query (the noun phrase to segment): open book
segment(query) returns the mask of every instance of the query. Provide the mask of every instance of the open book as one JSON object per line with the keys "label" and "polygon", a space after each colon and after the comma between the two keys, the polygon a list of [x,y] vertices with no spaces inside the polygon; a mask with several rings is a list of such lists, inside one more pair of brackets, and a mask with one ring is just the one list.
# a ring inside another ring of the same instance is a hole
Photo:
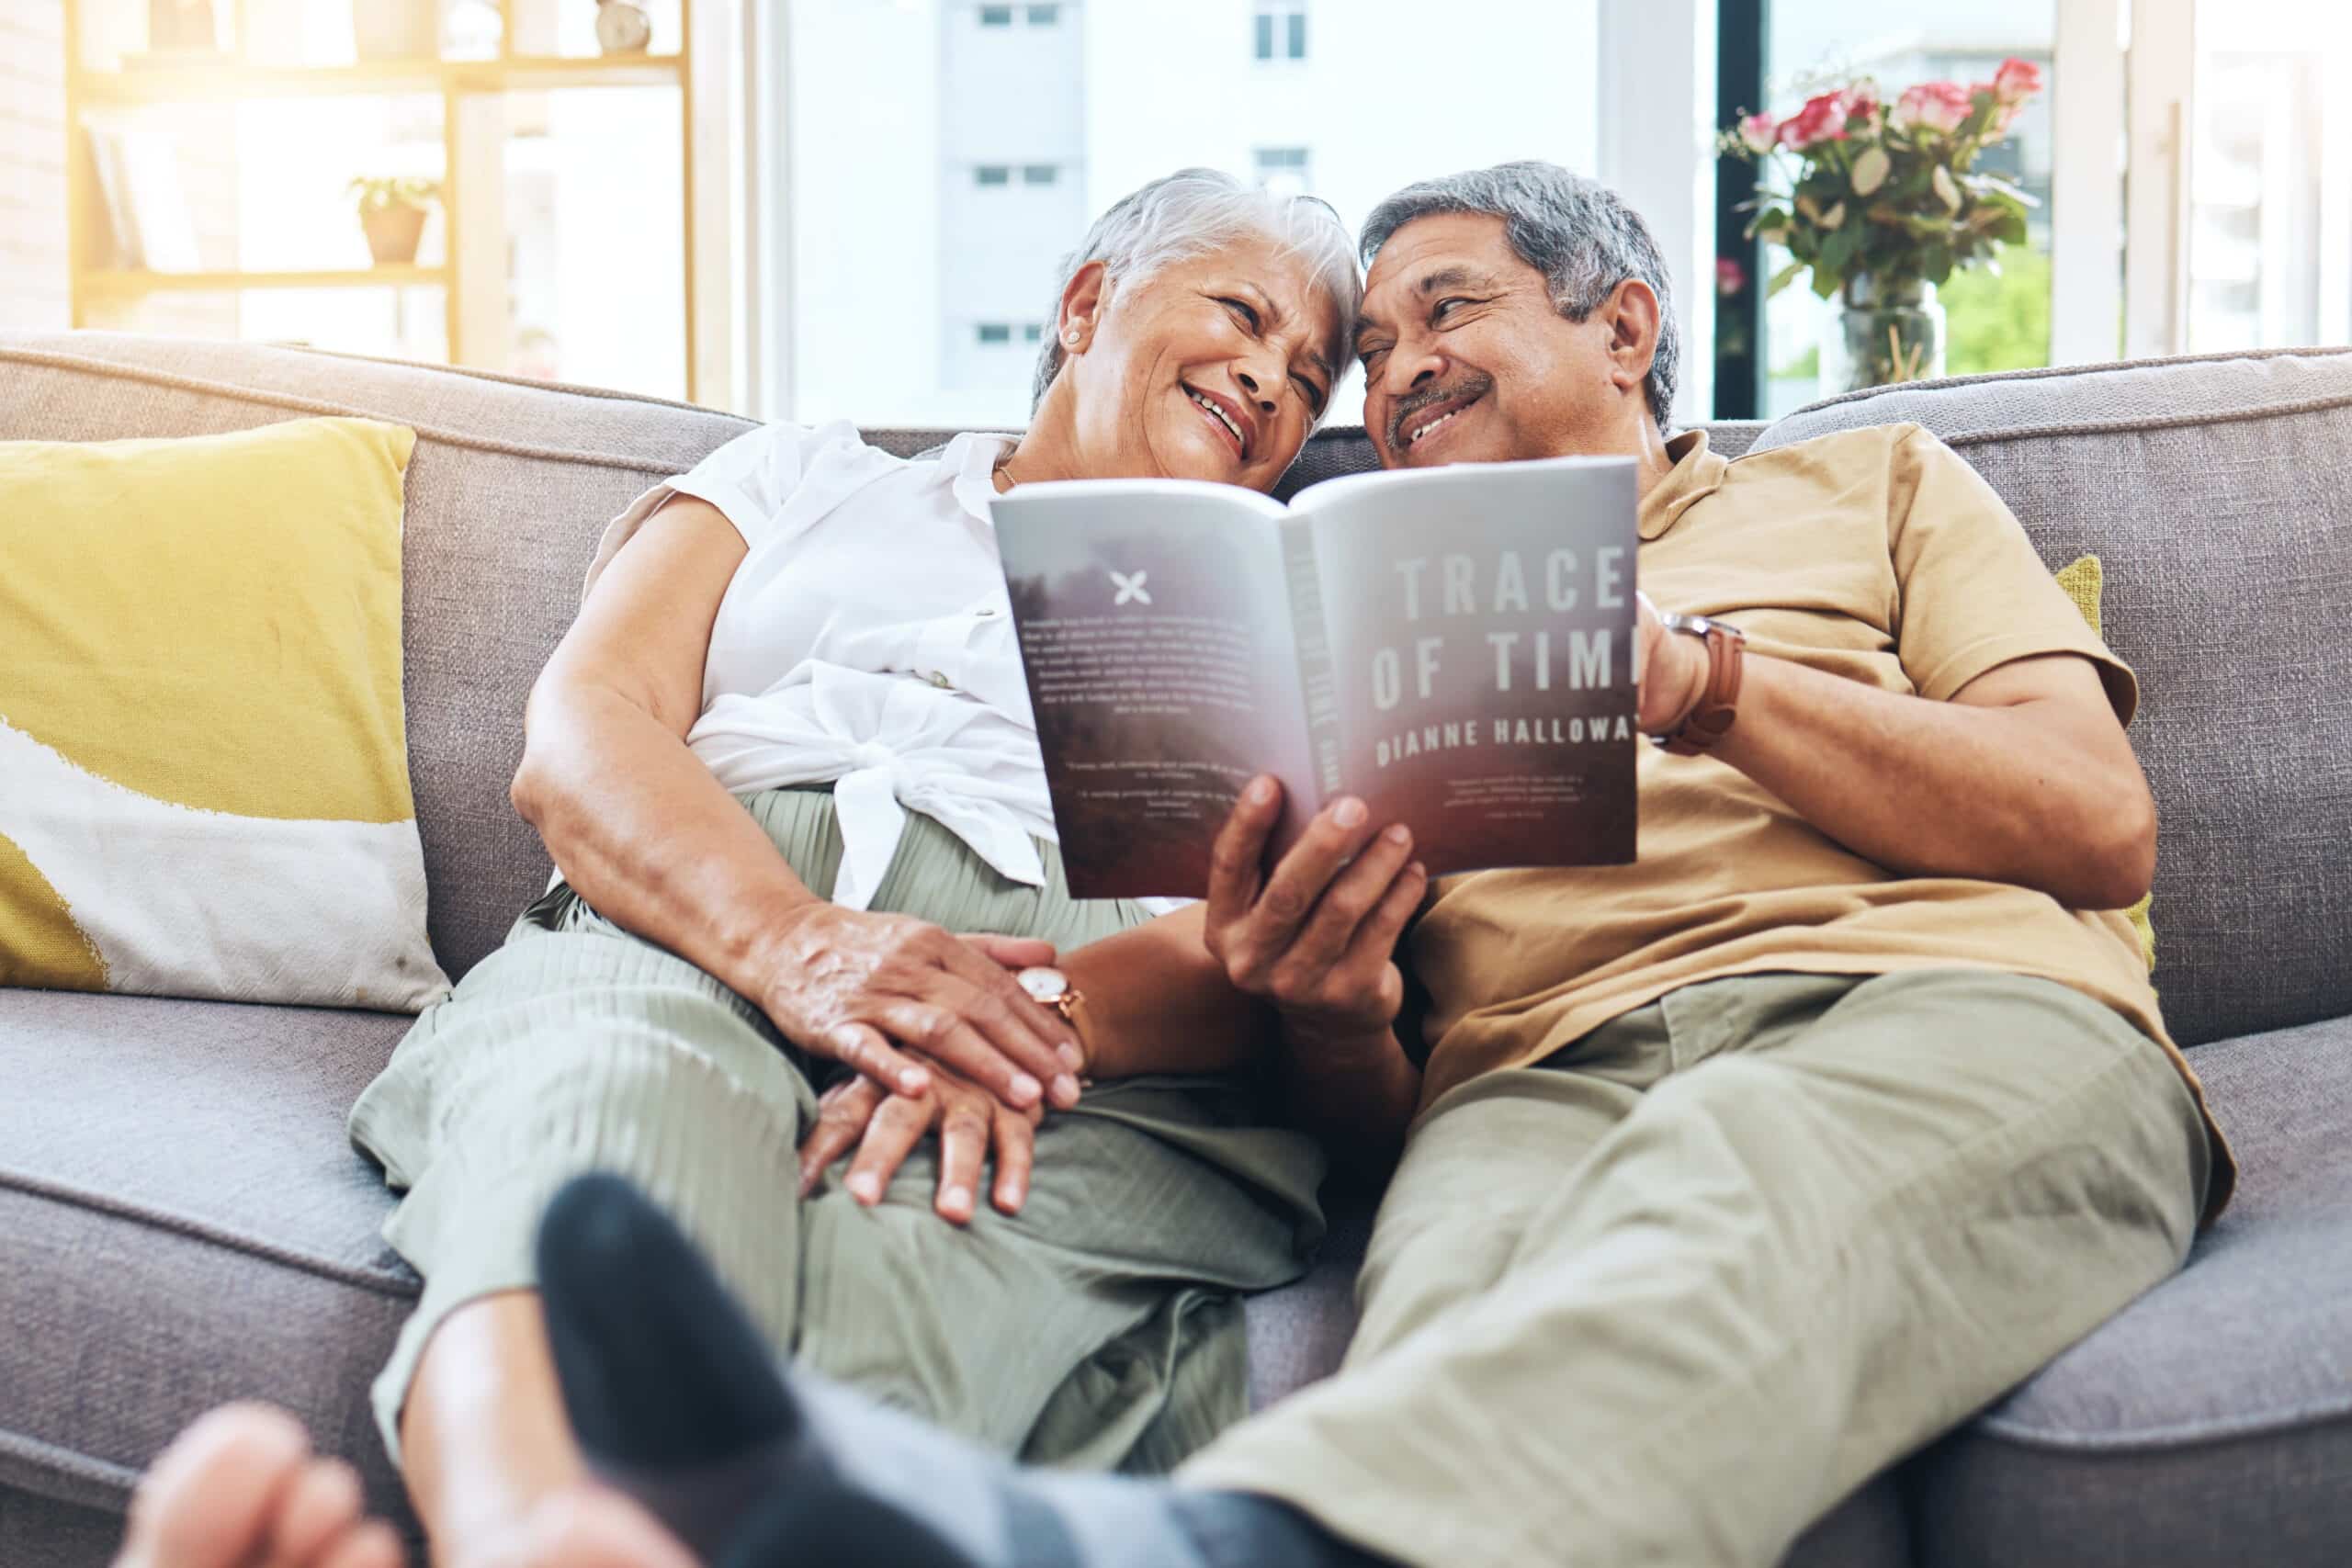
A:
{"label": "open book", "polygon": [[1276,774],[1287,791],[1278,853],[1325,803],[1345,793],[1364,798],[1375,822],[1404,821],[1431,874],[1504,866],[1623,863],[1634,858],[1636,481],[1631,458],[1565,458],[1348,475],[1307,488],[1287,506],[1242,488],[1178,479],[1027,483],[993,501],[994,517],[1070,891],[1080,897],[1204,895],[1213,840],[1240,789],[1260,771]]}

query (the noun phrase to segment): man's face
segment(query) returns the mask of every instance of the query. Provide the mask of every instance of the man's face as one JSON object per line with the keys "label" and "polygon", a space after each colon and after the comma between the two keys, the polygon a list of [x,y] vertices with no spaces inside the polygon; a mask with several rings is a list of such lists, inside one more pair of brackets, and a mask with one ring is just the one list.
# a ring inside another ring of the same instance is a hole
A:
{"label": "man's face", "polygon": [[[1367,378],[1363,421],[1383,467],[1522,459],[1620,448],[1625,431],[1627,356],[1615,338],[1621,328],[1619,305],[1627,288],[1649,292],[1639,283],[1625,284],[1583,322],[1569,321],[1552,303],[1545,277],[1511,251],[1500,217],[1446,213],[1415,220],[1388,238],[1371,267],[1354,345]],[[1631,392],[1638,404],[1649,354],[1643,344]]]}

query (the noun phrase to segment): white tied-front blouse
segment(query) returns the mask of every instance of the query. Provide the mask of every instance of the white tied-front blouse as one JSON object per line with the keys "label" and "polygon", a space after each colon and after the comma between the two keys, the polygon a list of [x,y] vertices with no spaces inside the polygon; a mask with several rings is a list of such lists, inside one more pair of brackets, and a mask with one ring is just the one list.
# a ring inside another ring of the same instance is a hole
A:
{"label": "white tied-front blouse", "polygon": [[731,792],[831,783],[845,849],[832,901],[865,909],[890,864],[910,809],[934,817],[1006,878],[1037,886],[1045,871],[1032,837],[1056,840],[1050,801],[989,514],[993,467],[1011,437],[958,434],[936,459],[901,459],[867,445],[846,421],[812,429],[780,423],[748,432],[639,498],[605,531],[587,584],[647,519],[674,494],[696,496],[723,512],[750,545],[716,615],[705,671],[702,715],[686,738],[691,750]]}

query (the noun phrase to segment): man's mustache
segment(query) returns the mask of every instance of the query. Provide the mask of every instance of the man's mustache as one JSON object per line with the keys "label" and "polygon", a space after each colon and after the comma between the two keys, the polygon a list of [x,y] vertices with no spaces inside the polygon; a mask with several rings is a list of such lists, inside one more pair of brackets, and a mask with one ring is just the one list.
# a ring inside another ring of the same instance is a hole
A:
{"label": "man's mustache", "polygon": [[1492,378],[1485,373],[1473,371],[1451,387],[1430,389],[1411,394],[1400,401],[1392,416],[1386,443],[1392,451],[1403,449],[1403,430],[1414,416],[1430,408],[1454,400],[1475,400],[1491,391],[1494,384]]}

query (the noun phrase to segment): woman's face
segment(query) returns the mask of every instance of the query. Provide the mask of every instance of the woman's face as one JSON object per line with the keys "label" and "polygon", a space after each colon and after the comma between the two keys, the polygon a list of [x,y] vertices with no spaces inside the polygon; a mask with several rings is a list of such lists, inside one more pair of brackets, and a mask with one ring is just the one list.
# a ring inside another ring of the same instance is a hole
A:
{"label": "woman's face", "polygon": [[1071,467],[1090,477],[1170,477],[1229,482],[1268,491],[1293,459],[1332,393],[1344,329],[1337,303],[1316,282],[1307,262],[1268,239],[1236,240],[1215,253],[1170,265],[1132,285],[1106,278],[1099,263],[1081,269],[1065,292],[1059,325],[1067,358],[1059,378],[1070,382]]}

